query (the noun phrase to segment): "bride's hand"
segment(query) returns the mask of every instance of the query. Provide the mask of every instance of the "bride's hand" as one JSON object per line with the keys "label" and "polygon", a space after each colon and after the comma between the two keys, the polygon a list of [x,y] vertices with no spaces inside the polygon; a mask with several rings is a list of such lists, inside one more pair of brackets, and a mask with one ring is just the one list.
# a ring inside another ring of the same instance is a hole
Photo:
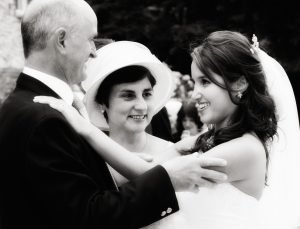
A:
{"label": "bride's hand", "polygon": [[88,135],[90,130],[89,126],[91,125],[89,121],[82,117],[76,109],[70,105],[69,105],[64,101],[62,99],[58,99],[50,96],[37,96],[32,100],[35,102],[46,104],[60,112],[67,120],[72,127],[80,134],[84,136]]}

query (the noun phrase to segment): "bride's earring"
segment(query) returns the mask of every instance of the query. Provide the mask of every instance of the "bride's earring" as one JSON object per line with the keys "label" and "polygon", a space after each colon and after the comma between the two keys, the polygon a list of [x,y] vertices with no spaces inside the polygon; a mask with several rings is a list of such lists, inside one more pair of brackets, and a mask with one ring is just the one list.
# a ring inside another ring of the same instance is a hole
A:
{"label": "bride's earring", "polygon": [[238,80],[233,83],[232,88],[234,92],[234,94],[233,94],[236,100],[239,101],[242,99],[243,95],[243,94],[247,89],[249,85],[245,77],[246,76],[241,76]]}
{"label": "bride's earring", "polygon": [[241,91],[239,91],[238,93],[237,91],[236,98],[238,98],[240,100],[241,99],[243,95]]}

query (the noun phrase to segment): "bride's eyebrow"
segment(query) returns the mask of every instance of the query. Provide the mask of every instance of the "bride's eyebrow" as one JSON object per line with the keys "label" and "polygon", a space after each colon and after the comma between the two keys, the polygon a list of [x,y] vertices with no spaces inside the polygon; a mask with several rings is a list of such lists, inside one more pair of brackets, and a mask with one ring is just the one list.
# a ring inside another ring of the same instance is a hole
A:
{"label": "bride's eyebrow", "polygon": [[208,79],[208,77],[204,75],[198,75],[192,78],[195,80]]}

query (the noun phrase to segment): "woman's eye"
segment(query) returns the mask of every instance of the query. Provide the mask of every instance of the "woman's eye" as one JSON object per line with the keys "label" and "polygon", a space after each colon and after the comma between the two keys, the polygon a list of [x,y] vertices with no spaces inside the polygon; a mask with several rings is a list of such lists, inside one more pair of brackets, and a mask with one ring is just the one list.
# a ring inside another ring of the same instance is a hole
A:
{"label": "woman's eye", "polygon": [[132,93],[125,93],[120,96],[126,99],[130,99],[134,98],[134,94]]}
{"label": "woman's eye", "polygon": [[200,84],[204,86],[209,84],[211,82],[207,79],[203,78],[200,79]]}
{"label": "woman's eye", "polygon": [[148,92],[144,92],[144,97],[147,98],[152,97],[153,93],[154,92],[150,91]]}

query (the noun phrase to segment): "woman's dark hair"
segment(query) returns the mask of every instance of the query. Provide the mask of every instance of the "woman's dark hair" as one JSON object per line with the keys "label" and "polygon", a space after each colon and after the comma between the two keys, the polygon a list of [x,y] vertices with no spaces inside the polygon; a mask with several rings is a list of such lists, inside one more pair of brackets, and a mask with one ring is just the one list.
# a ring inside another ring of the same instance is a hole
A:
{"label": "woman's dark hair", "polygon": [[177,114],[176,124],[176,128],[178,136],[182,136],[181,135],[184,129],[183,125],[183,121],[185,117],[188,117],[192,119],[196,124],[199,130],[203,125],[203,124],[200,120],[197,109],[195,106],[196,102],[192,100],[190,101],[184,101],[180,109]]}
{"label": "woman's dark hair", "polygon": [[[227,127],[216,130],[211,130],[199,138],[196,143],[195,149],[207,150],[211,147],[207,147],[207,140],[213,136],[213,142],[212,146],[220,144],[242,136],[245,133],[254,132],[264,144],[266,150],[267,166],[269,159],[269,154],[266,145],[267,141],[273,138],[276,133],[277,125],[277,121],[275,104],[272,98],[269,94],[263,69],[257,54],[253,49],[249,41],[245,36],[238,32],[226,31],[218,31],[210,34],[204,40],[201,45],[194,47],[191,54],[193,59],[203,74],[216,84],[224,89],[228,90],[232,102],[238,105],[238,109],[230,120],[232,122]],[[232,87],[230,87],[231,83],[235,82],[243,75],[248,83],[248,87],[240,100],[234,99]],[[226,85],[221,85],[213,78],[212,73],[219,74],[223,79]]]}
{"label": "woman's dark hair", "polygon": [[[109,97],[113,87],[118,84],[136,82],[143,79],[148,78],[152,87],[156,84],[156,81],[148,69],[142,66],[136,65],[130,65],[132,66],[127,66],[119,69],[109,74],[103,81],[100,85],[98,89],[96,94],[95,101],[99,104],[103,104],[109,107]],[[104,113],[105,118],[107,119],[107,115],[108,114]]]}

